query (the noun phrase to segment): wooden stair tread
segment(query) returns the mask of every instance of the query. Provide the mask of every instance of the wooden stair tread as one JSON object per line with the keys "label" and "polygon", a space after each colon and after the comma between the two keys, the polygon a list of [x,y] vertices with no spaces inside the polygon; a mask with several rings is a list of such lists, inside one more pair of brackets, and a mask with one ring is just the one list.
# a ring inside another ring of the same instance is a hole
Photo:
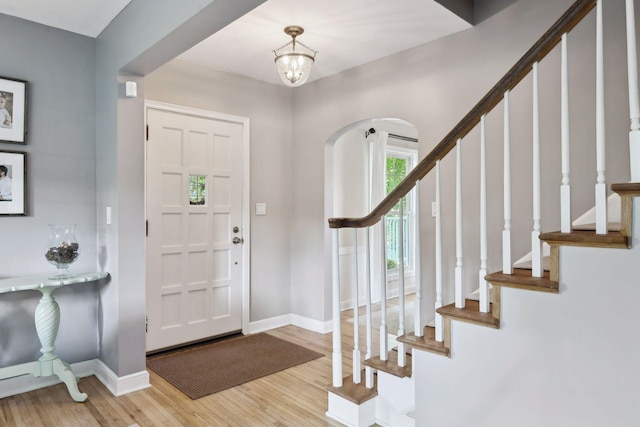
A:
{"label": "wooden stair tread", "polygon": [[397,341],[405,343],[416,349],[418,349],[450,357],[450,349],[445,346],[444,342],[439,342],[435,340],[435,327],[426,326],[423,331],[423,337],[416,337],[414,333],[406,334],[397,338]]}
{"label": "wooden stair tread", "polygon": [[410,377],[412,373],[411,355],[407,354],[406,357],[406,366],[402,367],[398,366],[398,356],[396,351],[389,352],[388,361],[382,361],[378,355],[364,361],[363,364],[377,370],[391,374],[400,378]]}
{"label": "wooden stair tread", "polygon": [[494,286],[502,286],[543,292],[558,293],[559,287],[559,283],[550,279],[550,275],[549,271],[543,271],[543,277],[531,277],[531,269],[525,269],[515,268],[513,270],[513,274],[504,274],[502,271],[489,274],[484,278]]}
{"label": "wooden stair tread", "polygon": [[377,395],[377,381],[374,376],[374,388],[369,389],[365,386],[364,375],[360,384],[354,384],[352,375],[344,378],[342,387],[335,387],[332,385],[327,386],[327,390],[337,395],[358,405],[366,402],[376,397]]}
{"label": "wooden stair tread", "polygon": [[628,248],[629,239],[619,231],[611,231],[603,235],[594,233],[595,231],[575,230],[570,233],[563,233],[559,231],[553,232],[542,233],[539,238],[551,245],[578,246],[610,248]]}
{"label": "wooden stair tread", "polygon": [[477,301],[467,299],[465,302],[465,308],[456,308],[454,303],[437,309],[436,311],[443,316],[456,320],[462,321],[492,328],[498,329],[500,324],[500,319],[493,316],[491,308],[488,313],[481,313],[479,310],[479,302]]}
{"label": "wooden stair tread", "polygon": [[631,183],[622,183],[612,184],[611,187],[612,190],[622,196],[629,196],[636,197],[640,196],[640,183],[636,182]]}

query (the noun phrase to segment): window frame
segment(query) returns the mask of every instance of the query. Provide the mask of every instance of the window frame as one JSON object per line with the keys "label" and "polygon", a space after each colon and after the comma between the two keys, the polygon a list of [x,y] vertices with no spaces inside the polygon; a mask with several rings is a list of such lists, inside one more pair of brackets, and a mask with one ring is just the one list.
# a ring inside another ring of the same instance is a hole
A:
{"label": "window frame", "polygon": [[[406,210],[404,214],[407,218],[407,232],[406,239],[408,236],[408,253],[406,254],[407,262],[404,269],[405,275],[411,275],[415,274],[416,264],[416,247],[417,243],[416,234],[416,220],[417,210],[415,193],[412,189],[405,197],[406,201]],[[386,150],[385,159],[391,157],[407,159],[407,166],[405,172],[405,176],[417,165],[418,159],[418,149],[388,143]],[[400,268],[396,267],[391,269],[387,269],[387,275],[389,279],[398,278]],[[397,214],[400,210],[393,210],[389,213],[395,212]],[[385,162],[385,175],[386,173],[386,160]],[[387,246],[384,251],[389,251]]]}

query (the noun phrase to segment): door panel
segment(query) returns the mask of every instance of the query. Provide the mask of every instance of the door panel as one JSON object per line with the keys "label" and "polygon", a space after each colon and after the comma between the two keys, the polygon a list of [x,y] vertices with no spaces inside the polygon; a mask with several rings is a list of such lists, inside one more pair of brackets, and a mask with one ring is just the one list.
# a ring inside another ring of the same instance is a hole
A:
{"label": "door panel", "polygon": [[[242,124],[149,108],[147,114],[149,137],[147,144],[147,212],[149,233],[147,240],[147,306],[148,320],[147,351],[169,347],[242,329],[242,244],[232,244],[233,236],[241,237],[242,223],[242,148],[244,128]],[[234,225],[240,228],[239,235],[232,232]]]}

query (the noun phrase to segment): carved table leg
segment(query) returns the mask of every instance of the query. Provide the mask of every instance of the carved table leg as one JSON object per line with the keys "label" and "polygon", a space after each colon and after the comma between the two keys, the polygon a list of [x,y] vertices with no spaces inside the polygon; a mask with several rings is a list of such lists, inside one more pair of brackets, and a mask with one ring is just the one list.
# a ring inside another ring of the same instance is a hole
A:
{"label": "carved table leg", "polygon": [[80,392],[77,385],[77,379],[71,370],[69,365],[61,360],[54,353],[55,349],[54,345],[58,330],[60,318],[60,312],[59,307],[52,294],[54,288],[42,288],[38,289],[42,294],[42,297],[36,309],[35,316],[36,330],[42,346],[41,351],[43,355],[39,358],[40,366],[40,376],[45,376],[56,375],[66,384],[69,392],[73,399],[78,402],[84,402],[87,398],[87,394]]}
{"label": "carved table leg", "polygon": [[59,377],[66,385],[69,392],[72,398],[77,402],[83,402],[87,399],[88,395],[79,391],[76,378],[74,374],[71,370],[69,365],[58,358],[52,361],[53,373]]}

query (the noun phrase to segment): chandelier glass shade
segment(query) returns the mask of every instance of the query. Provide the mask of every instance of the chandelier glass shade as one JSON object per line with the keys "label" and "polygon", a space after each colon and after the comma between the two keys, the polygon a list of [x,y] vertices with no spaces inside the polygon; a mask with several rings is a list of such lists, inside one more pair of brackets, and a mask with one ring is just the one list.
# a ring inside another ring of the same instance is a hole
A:
{"label": "chandelier glass shade", "polygon": [[296,37],[303,33],[304,29],[298,26],[289,26],[284,29],[285,33],[291,36],[292,40],[283,46],[273,51],[275,55],[275,61],[280,78],[287,86],[294,87],[300,86],[308,80],[317,52],[307,46],[296,40]]}

